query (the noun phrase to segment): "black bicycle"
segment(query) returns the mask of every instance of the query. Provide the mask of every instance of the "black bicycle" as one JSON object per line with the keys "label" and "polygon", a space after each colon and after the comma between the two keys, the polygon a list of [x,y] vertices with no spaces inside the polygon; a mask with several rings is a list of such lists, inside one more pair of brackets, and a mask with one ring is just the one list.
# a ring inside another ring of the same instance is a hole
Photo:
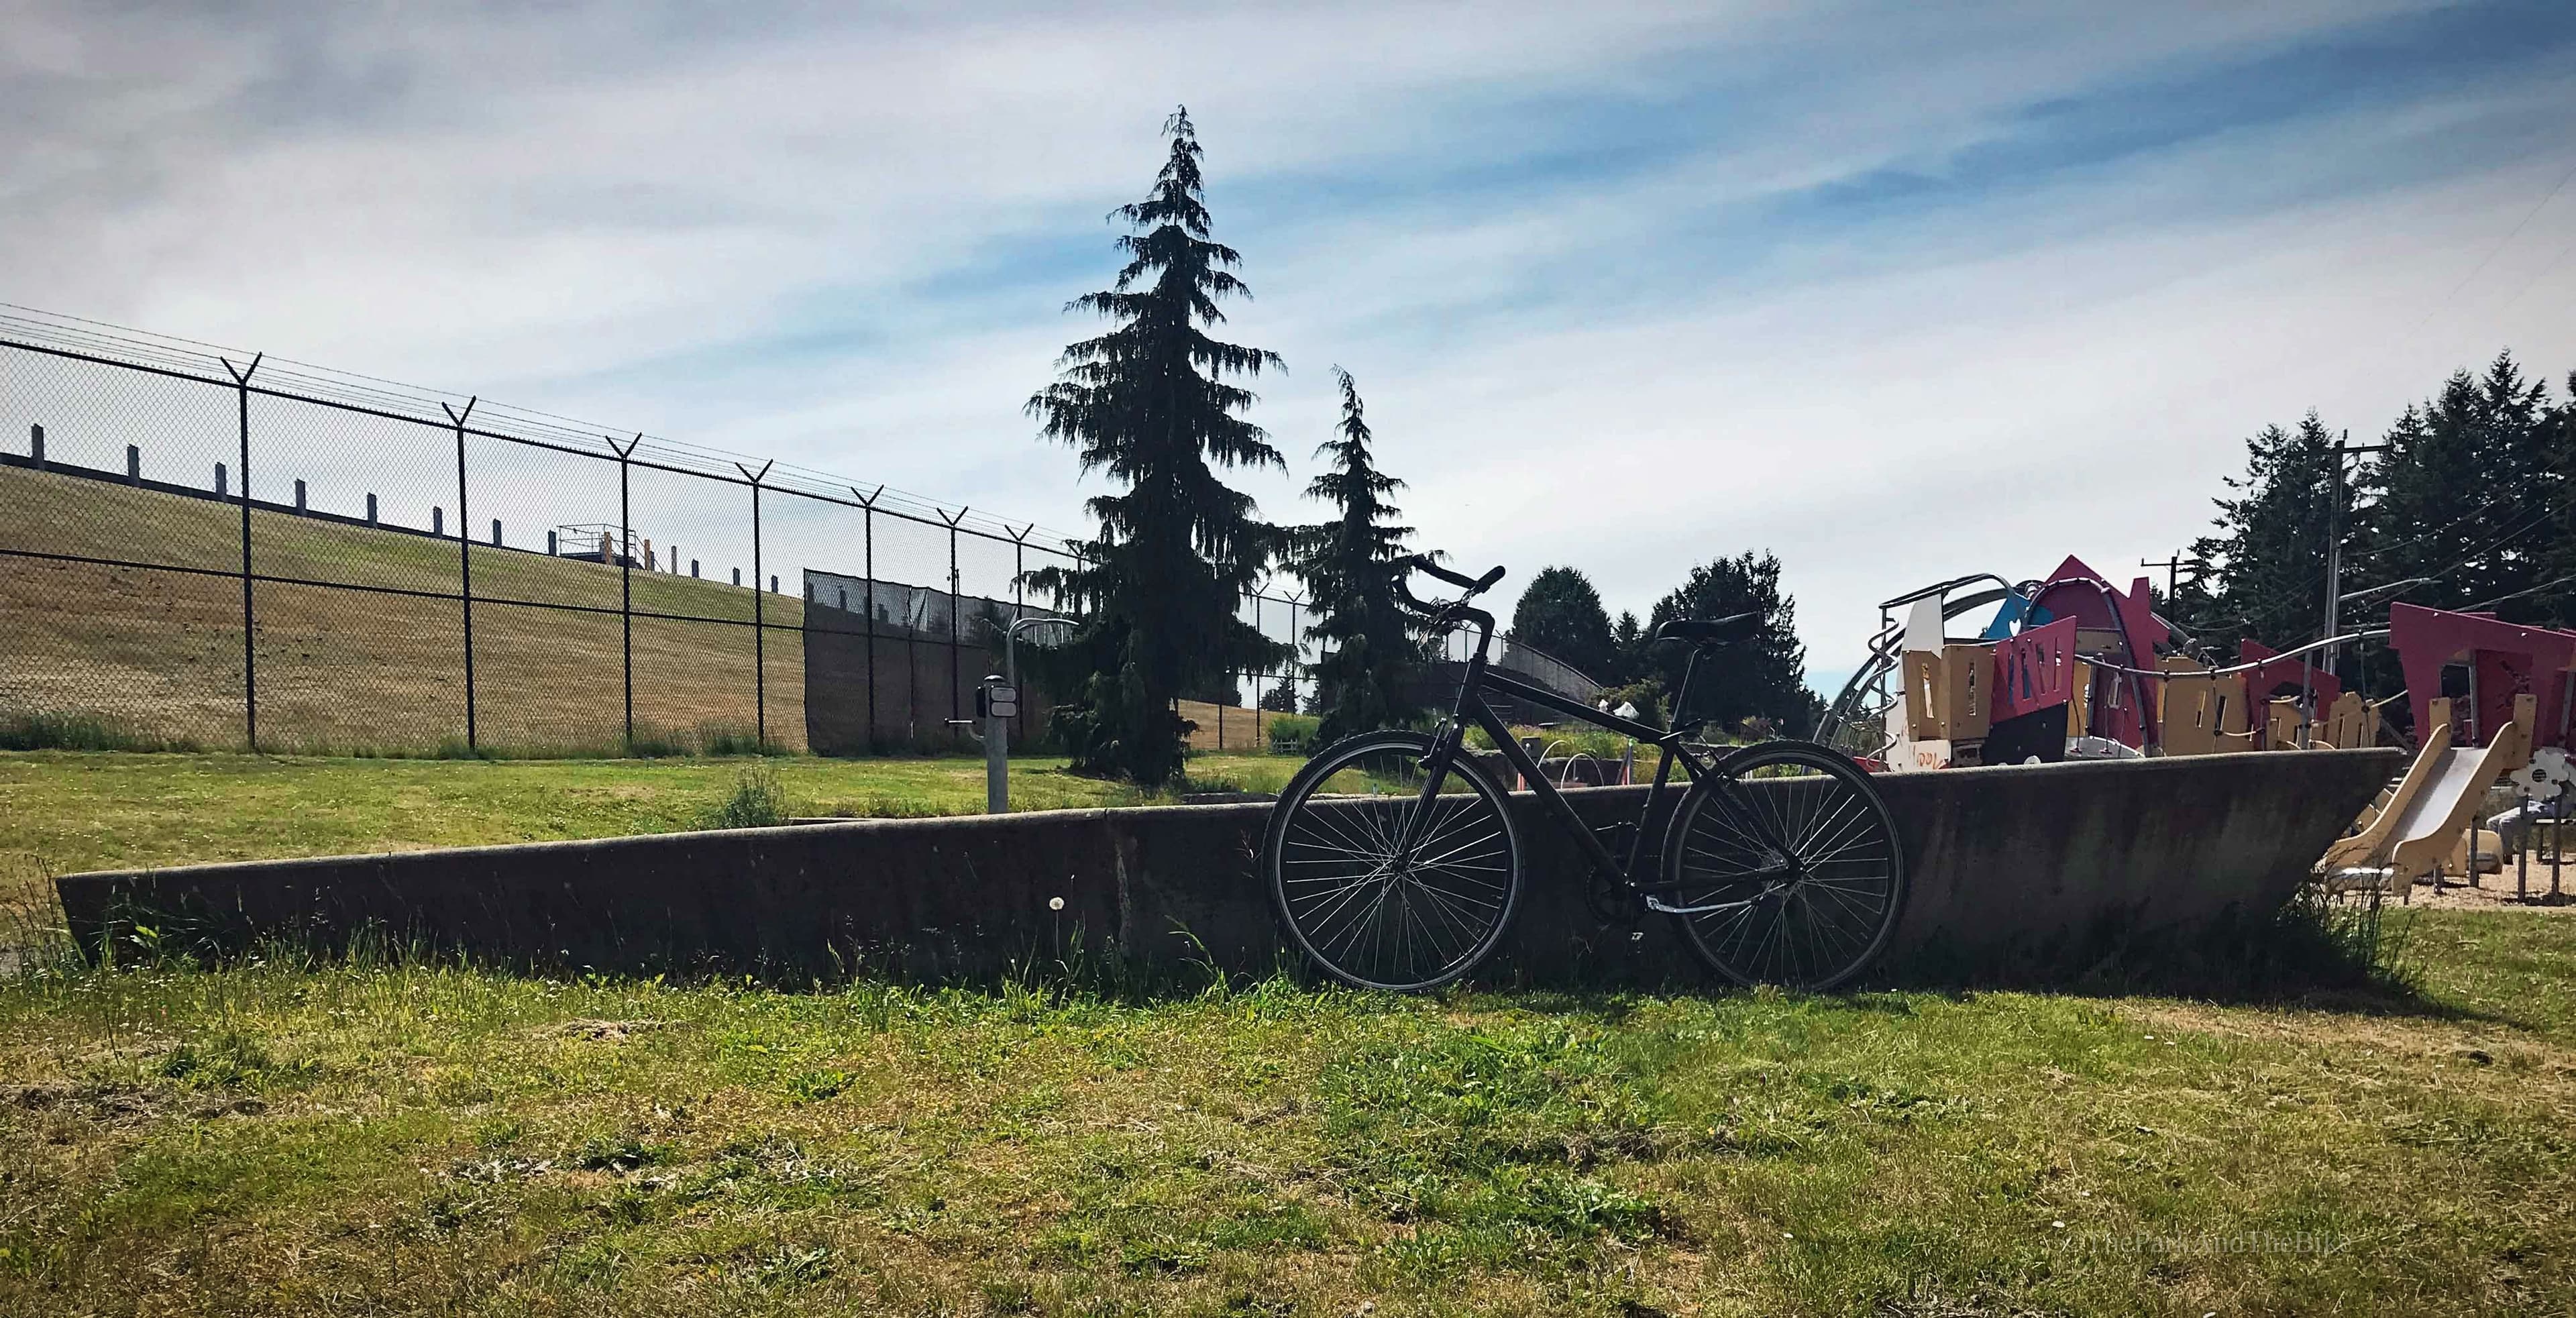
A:
{"label": "black bicycle", "polygon": [[[1871,964],[1893,933],[1906,896],[1905,866],[1892,816],[1865,774],[1847,757],[1810,741],[1770,741],[1715,752],[1692,742],[1700,723],[1677,721],[1669,731],[1598,710],[1488,667],[1495,618],[1468,603],[1505,575],[1501,566],[1473,579],[1416,558],[1409,566],[1466,591],[1457,600],[1429,603],[1399,592],[1440,631],[1473,623],[1477,641],[1449,717],[1428,734],[1396,729],[1353,735],[1321,751],[1286,786],[1268,825],[1263,862],[1277,913],[1290,938],[1326,973],[1354,987],[1423,991],[1465,976],[1492,953],[1512,923],[1524,887],[1523,848],[1504,784],[1477,754],[1462,752],[1468,724],[1484,728],[1504,761],[1569,829],[1608,892],[1678,920],[1690,946],[1717,972],[1735,983],[1821,991],[1843,984]],[[1484,699],[1489,692],[1621,733],[1662,750],[1650,793],[1621,859],[1579,816]],[[1760,630],[1759,614],[1662,624],[1653,640],[1693,646],[1673,708],[1682,711],[1703,658]],[[1676,763],[1690,781],[1663,834],[1658,876],[1639,878],[1646,827],[1662,808]]]}

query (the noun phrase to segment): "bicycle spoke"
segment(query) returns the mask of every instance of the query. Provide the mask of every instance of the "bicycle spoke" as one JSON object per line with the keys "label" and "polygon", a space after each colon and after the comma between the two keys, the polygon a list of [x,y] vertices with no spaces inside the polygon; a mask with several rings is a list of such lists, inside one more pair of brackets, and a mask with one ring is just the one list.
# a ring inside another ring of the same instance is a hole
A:
{"label": "bicycle spoke", "polygon": [[[1354,746],[1337,760],[1312,766],[1283,799],[1268,847],[1270,882],[1284,920],[1312,957],[1345,981],[1371,986],[1422,987],[1454,977],[1486,954],[1512,912],[1518,881],[1517,858],[1503,799],[1484,779],[1453,764],[1442,790],[1425,798],[1427,742],[1389,733],[1386,740]],[[1369,791],[1318,800],[1319,785],[1360,776]],[[1400,845],[1408,829],[1415,835],[1410,846]]]}
{"label": "bicycle spoke", "polygon": [[1731,763],[1732,780],[1718,779],[1677,824],[1668,865],[1676,887],[1670,904],[1690,911],[1681,917],[1690,940],[1710,963],[1737,981],[1807,987],[1840,983],[1874,955],[1897,911],[1903,884],[1895,838],[1883,809],[1861,781],[1814,758],[1817,753],[1791,745],[1775,752],[1757,748]]}

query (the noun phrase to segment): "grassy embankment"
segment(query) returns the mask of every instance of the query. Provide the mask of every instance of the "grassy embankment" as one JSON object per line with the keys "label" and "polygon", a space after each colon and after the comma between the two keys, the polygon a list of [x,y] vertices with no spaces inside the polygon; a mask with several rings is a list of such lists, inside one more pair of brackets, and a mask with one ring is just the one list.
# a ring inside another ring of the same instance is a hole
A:
{"label": "grassy embankment", "polygon": [[[984,808],[983,762],[960,758],[837,760],[790,757],[763,760],[471,761],[286,758],[237,754],[0,753],[0,907],[27,912],[51,905],[43,876],[96,869],[669,832],[705,825],[748,768],[774,773],[792,814],[874,817],[973,813]],[[1134,789],[1065,772],[1061,759],[1017,758],[1011,771],[1014,808],[1042,809],[1134,804],[1149,799]],[[1189,773],[1201,785],[1274,791],[1297,766],[1284,757],[1194,755]]]}
{"label": "grassy embankment", "polygon": [[[0,722],[37,713],[101,728],[128,742],[239,746],[243,732],[240,582],[225,577],[13,558],[0,584]],[[262,582],[254,588],[263,748],[277,750],[422,754],[464,739],[461,610],[456,601]],[[481,548],[474,550],[477,727],[481,745],[515,753],[614,752],[624,727],[621,624],[617,615],[507,606],[501,599],[617,610],[621,572],[602,564]],[[0,548],[170,564],[223,572],[240,566],[238,507],[75,477],[8,467],[0,469]],[[756,718],[753,631],[743,626],[641,619],[634,624],[638,740],[681,748],[752,743]],[[450,595],[458,590],[459,559],[454,541],[254,510],[253,561],[261,574]],[[763,598],[767,728],[771,743],[791,751],[805,746],[803,600],[792,592]],[[639,611],[750,622],[755,591],[668,573],[634,572],[634,607]],[[1254,712],[1226,710],[1227,748],[1253,746]],[[1198,706],[1196,745],[1216,747],[1216,707]],[[944,723],[925,717],[924,737],[945,735]]]}

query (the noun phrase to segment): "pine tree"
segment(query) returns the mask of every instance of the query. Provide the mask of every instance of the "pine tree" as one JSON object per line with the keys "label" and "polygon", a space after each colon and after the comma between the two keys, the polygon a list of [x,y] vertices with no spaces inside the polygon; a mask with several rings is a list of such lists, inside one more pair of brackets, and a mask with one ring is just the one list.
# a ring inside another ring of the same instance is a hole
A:
{"label": "pine tree", "polygon": [[2532,588],[2542,582],[2541,563],[2554,547],[2551,419],[2544,382],[2524,380],[2510,353],[2500,353],[2482,377],[2456,371],[2434,398],[2407,411],[2385,436],[2390,448],[2378,465],[2384,491],[2365,520],[2375,542],[2346,573],[2368,585],[2393,587],[2372,596],[2448,608],[2488,606],[2514,621],[2536,619],[2544,605]]}
{"label": "pine tree", "polygon": [[2223,479],[2235,497],[2217,499],[2216,535],[2194,541],[2192,555],[2210,566],[2171,602],[2173,620],[2218,658],[2233,659],[2239,642],[2253,638],[2279,649],[2321,638],[2324,617],[2325,553],[2332,517],[2349,529],[2353,524],[2351,488],[2339,515],[2332,507],[2332,472],[2337,438],[2312,411],[2291,431],[2272,424],[2248,439],[2245,475]]}
{"label": "pine tree", "polygon": [[1306,495],[1333,505],[1340,513],[1333,521],[1296,530],[1296,572],[1306,583],[1318,616],[1305,635],[1321,647],[1322,657],[1312,668],[1323,718],[1317,734],[1324,743],[1353,732],[1407,724],[1418,712],[1407,695],[1407,682],[1424,658],[1420,622],[1398,600],[1411,527],[1392,524],[1402,511],[1385,500],[1405,483],[1383,473],[1374,463],[1364,405],[1351,376],[1336,365],[1333,371],[1343,399],[1337,437],[1316,450],[1332,466],[1308,484]]}
{"label": "pine tree", "polygon": [[1611,625],[1599,593],[1583,572],[1570,566],[1550,566],[1535,573],[1513,610],[1509,638],[1537,649],[1569,665],[1597,681],[1610,681],[1616,653]]}
{"label": "pine tree", "polygon": [[1645,655],[1646,634],[1641,621],[1634,612],[1623,610],[1612,630],[1612,661],[1608,666],[1610,671],[1594,675],[1598,680],[1615,684],[1633,681],[1645,671]]}
{"label": "pine tree", "polygon": [[2544,582],[2535,594],[2538,615],[2546,624],[2563,629],[2576,629],[2576,371],[2571,371],[2565,382],[2567,397],[2548,416],[2541,432],[2552,517],[2552,542],[2538,567]]}
{"label": "pine tree", "polygon": [[[1711,619],[1747,612],[1762,613],[1766,623],[1752,639],[1720,650],[1703,662],[1687,707],[1672,709],[1673,719],[1704,718],[1722,730],[1732,730],[1748,719],[1763,719],[1789,735],[1808,736],[1823,713],[1823,702],[1805,685],[1804,648],[1794,634],[1794,599],[1780,590],[1781,563],[1773,553],[1748,551],[1736,558],[1720,558],[1693,568],[1687,580],[1653,606],[1647,632],[1675,618]],[[1650,661],[1667,692],[1679,692],[1689,647],[1674,645],[1651,649]]]}
{"label": "pine tree", "polygon": [[1285,467],[1263,430],[1243,417],[1256,396],[1226,379],[1283,367],[1276,353],[1214,340],[1205,330],[1225,322],[1218,300],[1250,293],[1233,273],[1240,253],[1210,239],[1211,219],[1203,199],[1202,150],[1184,106],[1165,122],[1171,149],[1148,198],[1112,213],[1135,230],[1116,239],[1129,258],[1111,289],[1078,298],[1067,306],[1115,322],[1109,333],[1069,345],[1058,361],[1059,379],[1027,401],[1044,437],[1075,448],[1082,472],[1103,471],[1119,490],[1087,501],[1100,526],[1076,566],[1031,573],[1032,582],[1084,618],[1074,642],[1055,654],[1062,689],[1078,692],[1077,706],[1056,720],[1077,768],[1159,785],[1177,777],[1188,727],[1172,706],[1176,696],[1236,672],[1265,670],[1284,660],[1286,651],[1239,618],[1238,605],[1271,561],[1277,538],[1249,497],[1221,483],[1213,467]]}

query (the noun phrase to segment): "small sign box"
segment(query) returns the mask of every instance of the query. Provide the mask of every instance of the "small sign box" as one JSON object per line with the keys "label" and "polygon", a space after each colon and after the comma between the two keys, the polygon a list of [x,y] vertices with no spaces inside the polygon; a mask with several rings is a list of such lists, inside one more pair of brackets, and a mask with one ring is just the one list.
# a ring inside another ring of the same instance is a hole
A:
{"label": "small sign box", "polygon": [[988,718],[1008,719],[1017,718],[1019,711],[1019,694],[1016,688],[1007,684],[993,683],[981,689],[979,702],[982,706],[981,715]]}

